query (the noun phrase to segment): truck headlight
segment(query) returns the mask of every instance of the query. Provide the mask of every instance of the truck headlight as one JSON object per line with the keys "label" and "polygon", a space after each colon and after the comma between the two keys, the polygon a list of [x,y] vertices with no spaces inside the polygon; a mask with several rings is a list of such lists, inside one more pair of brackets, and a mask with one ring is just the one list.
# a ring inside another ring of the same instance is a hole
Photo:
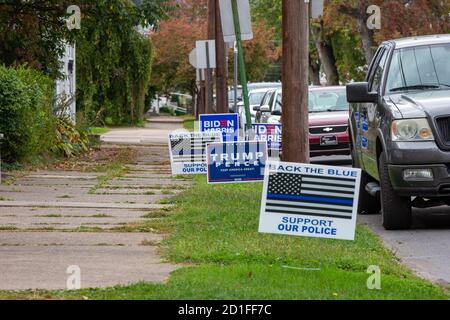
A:
{"label": "truck headlight", "polygon": [[420,119],[414,119],[396,120],[392,122],[391,131],[393,141],[433,141],[434,137],[430,127],[427,119],[424,118]]}

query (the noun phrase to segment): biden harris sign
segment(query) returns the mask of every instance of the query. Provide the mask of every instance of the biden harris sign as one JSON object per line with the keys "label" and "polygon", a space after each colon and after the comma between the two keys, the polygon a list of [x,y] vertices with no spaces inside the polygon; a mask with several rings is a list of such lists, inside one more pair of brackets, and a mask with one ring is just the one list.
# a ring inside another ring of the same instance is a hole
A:
{"label": "biden harris sign", "polygon": [[229,183],[252,182],[260,181],[264,180],[264,174],[267,157],[267,144],[264,142],[230,142],[226,143],[212,143],[207,146],[208,183]]}
{"label": "biden harris sign", "polygon": [[[257,123],[252,125],[254,133],[254,139],[258,141],[267,141],[268,149],[273,150],[282,150],[282,125],[274,124],[267,124]],[[248,140],[248,130],[246,127],[246,137]]]}
{"label": "biden harris sign", "polygon": [[237,142],[239,137],[239,121],[238,123],[239,115],[237,114],[205,114],[199,116],[200,128],[200,132],[220,132],[223,136],[223,142]]}
{"label": "biden harris sign", "polygon": [[266,166],[260,217],[259,231],[263,233],[271,233],[298,236],[326,238],[349,240],[354,240],[355,236],[356,222],[361,174],[360,169],[281,162],[269,161]]}

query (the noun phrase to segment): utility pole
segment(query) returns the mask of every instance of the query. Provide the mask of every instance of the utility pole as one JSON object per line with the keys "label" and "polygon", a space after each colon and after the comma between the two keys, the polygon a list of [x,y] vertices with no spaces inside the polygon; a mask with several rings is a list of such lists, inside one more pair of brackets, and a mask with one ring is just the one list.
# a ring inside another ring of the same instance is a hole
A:
{"label": "utility pole", "polygon": [[[208,12],[207,33],[207,37],[210,41],[216,39],[216,21],[215,23],[216,17],[216,0],[208,0]],[[214,82],[212,68],[207,68],[205,78],[206,78],[207,98],[207,102],[205,108],[205,113],[207,114],[214,113],[213,92],[213,84]]]}
{"label": "utility pole", "polygon": [[282,139],[283,143],[283,149],[282,160],[288,162],[309,163],[310,154],[309,147],[309,114],[308,110],[309,52],[309,4],[304,0],[282,0],[283,53],[282,66],[282,83],[283,105],[282,123],[283,127]]}
{"label": "utility pole", "polygon": [[237,89],[238,83],[238,51],[236,42],[234,42],[233,54],[234,70],[234,95],[234,113],[237,113],[238,111],[237,105],[238,103],[237,98],[238,100],[238,87]]}
{"label": "utility pole", "polygon": [[206,100],[206,87],[205,80],[203,76],[204,73],[202,69],[197,69],[199,81],[199,86],[198,95],[197,99],[198,99],[196,114],[195,114],[197,121],[198,119],[200,114],[205,114]]}
{"label": "utility pole", "polygon": [[245,65],[244,55],[241,34],[241,30],[239,17],[237,0],[231,0],[232,9],[233,17],[234,27],[236,38],[236,42],[238,53],[238,61],[240,77],[242,88],[242,94],[244,103],[246,119],[246,126],[252,137],[252,125],[250,109],[247,81],[247,77]]}
{"label": "utility pole", "polygon": [[221,20],[219,0],[215,0],[215,23],[216,57],[216,108],[218,113],[229,113],[228,98],[228,91],[227,80],[228,76],[227,55],[227,48],[224,40]]}

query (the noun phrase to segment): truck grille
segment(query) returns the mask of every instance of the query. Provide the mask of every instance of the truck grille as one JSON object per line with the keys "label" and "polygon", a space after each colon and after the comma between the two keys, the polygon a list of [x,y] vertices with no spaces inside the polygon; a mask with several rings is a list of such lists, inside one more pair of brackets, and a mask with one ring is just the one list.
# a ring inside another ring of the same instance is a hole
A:
{"label": "truck grille", "polygon": [[312,134],[329,134],[346,132],[348,128],[348,126],[346,125],[343,125],[339,126],[327,126],[315,127],[311,127],[309,130],[311,135]]}
{"label": "truck grille", "polygon": [[447,145],[450,145],[450,117],[443,117],[445,118],[440,118],[436,119],[437,128],[438,128],[442,142]]}

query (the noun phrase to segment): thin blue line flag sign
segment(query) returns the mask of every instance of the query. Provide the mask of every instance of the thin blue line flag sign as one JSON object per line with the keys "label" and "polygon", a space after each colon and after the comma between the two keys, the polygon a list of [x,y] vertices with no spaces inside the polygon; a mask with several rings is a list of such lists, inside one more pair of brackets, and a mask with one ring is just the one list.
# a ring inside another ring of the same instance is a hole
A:
{"label": "thin blue line flag sign", "polygon": [[264,177],[265,167],[267,159],[267,144],[264,142],[231,142],[227,143],[212,143],[207,145],[208,179],[208,183],[212,184],[221,183],[235,183],[263,181]]}
{"label": "thin blue line flag sign", "polygon": [[168,139],[169,145],[170,156],[172,175],[206,174],[207,170],[206,147],[208,143],[221,142],[222,140],[222,134],[215,132],[175,132],[170,134]]}
{"label": "thin blue line flag sign", "polygon": [[218,132],[222,133],[223,137],[223,142],[237,142],[239,137],[239,114],[203,114],[199,116],[200,128],[200,132]]}
{"label": "thin blue line flag sign", "polygon": [[355,239],[356,222],[361,174],[360,169],[283,162],[269,161],[266,166],[260,217],[259,232],[299,236],[351,240]]}

